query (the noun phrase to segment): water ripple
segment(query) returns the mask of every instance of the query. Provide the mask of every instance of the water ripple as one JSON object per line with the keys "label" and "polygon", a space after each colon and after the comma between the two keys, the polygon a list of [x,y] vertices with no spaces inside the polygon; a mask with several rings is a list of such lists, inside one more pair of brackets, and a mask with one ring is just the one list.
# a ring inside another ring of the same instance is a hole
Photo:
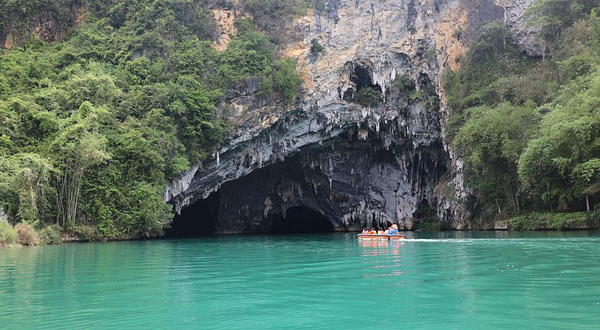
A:
{"label": "water ripple", "polygon": [[534,326],[540,328],[595,328],[600,321],[600,235],[592,232],[560,233],[508,233],[504,232],[460,233],[410,233],[406,241],[358,241],[353,234],[216,237],[199,239],[64,245],[34,248],[0,250],[0,328],[32,328],[47,329],[70,328],[192,328],[215,329],[335,328],[368,329],[385,327],[450,328],[521,328]]}

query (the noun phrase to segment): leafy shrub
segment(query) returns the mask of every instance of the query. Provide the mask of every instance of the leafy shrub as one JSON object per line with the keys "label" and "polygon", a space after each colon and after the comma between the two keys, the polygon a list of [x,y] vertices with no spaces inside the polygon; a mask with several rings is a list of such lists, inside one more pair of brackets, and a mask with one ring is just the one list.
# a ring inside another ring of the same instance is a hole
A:
{"label": "leafy shrub", "polygon": [[569,58],[563,62],[559,63],[560,67],[560,71],[563,76],[568,80],[577,78],[577,77],[589,74],[594,68],[594,59],[583,55],[577,55]]}
{"label": "leafy shrub", "polygon": [[600,208],[599,208],[594,211],[586,213],[586,224],[589,228],[593,228],[596,229],[600,228]]}
{"label": "leafy shrub", "polygon": [[461,40],[463,33],[463,32],[462,28],[459,28],[455,30],[452,35],[455,39],[460,40]]}
{"label": "leafy shrub", "polygon": [[291,104],[294,100],[298,92],[301,85],[302,81],[295,70],[295,61],[291,59],[285,59],[285,60],[278,62],[276,66],[275,79],[276,87],[282,98],[286,104]]}
{"label": "leafy shrub", "polygon": [[280,28],[273,27],[282,27],[294,17],[297,17],[305,13],[308,8],[312,5],[317,6],[311,2],[304,0],[248,0],[239,2],[244,6],[244,11],[250,13],[254,20],[257,29],[268,34],[271,40],[277,44],[282,44],[288,41],[287,36],[281,32]]}
{"label": "leafy shrub", "polygon": [[394,80],[393,87],[397,92],[402,93],[411,91],[415,89],[415,85],[410,77],[406,75],[402,75]]}
{"label": "leafy shrub", "polygon": [[39,238],[37,233],[31,224],[27,223],[19,223],[14,227],[18,235],[18,240],[19,244],[26,246],[35,246],[39,244]]}
{"label": "leafy shrub", "polygon": [[381,101],[381,93],[376,89],[372,87],[363,87],[358,90],[357,95],[357,99],[360,104],[364,106],[370,107],[374,107],[378,105]]}
{"label": "leafy shrub", "polygon": [[560,230],[580,228],[586,224],[586,218],[585,214],[580,212],[572,213],[537,213],[535,212],[508,219],[512,230],[523,231],[528,231],[546,229]]}
{"label": "leafy shrub", "polygon": [[63,241],[60,227],[56,225],[51,225],[53,226],[48,226],[46,227],[41,231],[39,236],[41,245],[42,244],[48,244],[50,245],[55,244],[59,244]]}
{"label": "leafy shrub", "polygon": [[5,221],[0,221],[0,246],[4,246],[17,243],[18,241],[18,234],[14,227],[7,222]]}
{"label": "leafy shrub", "polygon": [[573,24],[578,20],[586,16],[594,8],[598,6],[598,2],[593,0],[537,0],[526,10],[526,14],[529,24],[541,29],[540,33],[542,37],[548,41],[553,42],[557,41],[562,31]]}
{"label": "leafy shrub", "polygon": [[91,241],[98,240],[100,236],[100,234],[95,226],[85,225],[75,225],[72,230],[74,235],[79,239],[83,241]]}
{"label": "leafy shrub", "polygon": [[415,222],[412,229],[416,231],[434,232],[437,231],[444,230],[444,229],[441,222],[434,220],[423,220],[425,221],[421,221]]}
{"label": "leafy shrub", "polygon": [[316,55],[324,50],[323,46],[319,43],[317,39],[312,39],[311,42],[311,49],[310,47],[311,53],[312,53]]}

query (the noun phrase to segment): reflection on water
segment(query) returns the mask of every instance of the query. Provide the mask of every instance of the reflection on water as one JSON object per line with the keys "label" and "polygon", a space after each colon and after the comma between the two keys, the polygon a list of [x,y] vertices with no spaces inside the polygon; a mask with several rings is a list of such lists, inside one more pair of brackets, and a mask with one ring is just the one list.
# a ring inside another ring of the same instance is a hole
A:
{"label": "reflection on water", "polygon": [[400,240],[358,240],[359,243],[362,248],[361,252],[364,257],[364,263],[377,271],[375,272],[365,272],[364,277],[368,278],[384,276],[398,276],[402,275],[401,266],[401,256],[400,252],[403,242]]}
{"label": "reflection on water", "polygon": [[442,233],[407,233],[407,239],[400,241],[357,240],[355,234],[252,236],[235,236],[194,239],[83,244],[0,250],[0,328],[31,329],[93,328],[98,329],[128,328],[211,329],[233,328],[254,329],[285,328],[343,328],[354,329],[397,328],[399,318],[403,327],[428,328],[528,328],[596,328],[600,321],[600,235],[596,232],[536,233],[482,232],[446,232]]}
{"label": "reflection on water", "polygon": [[363,253],[366,255],[378,255],[383,254],[387,255],[391,254],[395,255],[399,255],[400,247],[403,243],[402,240],[358,240],[359,244],[363,247]]}

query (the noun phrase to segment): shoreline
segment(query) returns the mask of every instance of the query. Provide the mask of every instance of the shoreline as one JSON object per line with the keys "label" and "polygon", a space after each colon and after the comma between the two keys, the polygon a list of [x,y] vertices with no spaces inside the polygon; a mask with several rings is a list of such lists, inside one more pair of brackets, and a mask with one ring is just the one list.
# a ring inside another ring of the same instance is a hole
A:
{"label": "shoreline", "polygon": [[[528,213],[506,219],[485,222],[449,223],[431,219],[422,219],[413,223],[410,229],[400,227],[400,232],[408,233],[413,232],[465,232],[488,231],[519,232],[539,232],[546,231],[550,232],[571,231],[600,231],[600,213],[592,212],[552,213]],[[237,232],[233,231],[217,232],[208,235],[184,236],[169,234],[168,230],[164,230],[162,235],[149,237],[143,235],[139,232],[135,232],[131,235],[119,237],[103,237],[97,227],[90,225],[76,225],[65,231],[59,225],[36,226],[31,223],[18,223],[14,225],[4,221],[0,221],[0,249],[12,246],[27,246],[52,245],[78,243],[90,243],[153,240],[172,238],[191,238],[245,235],[278,235],[274,233],[260,232]],[[330,233],[360,233],[363,229],[352,226],[343,230],[334,230]]]}
{"label": "shoreline", "polygon": [[[291,235],[306,235],[327,234],[344,233],[357,234],[362,231],[332,231],[334,232],[312,233],[222,233],[217,233],[208,235],[204,235],[183,237],[169,237],[165,236],[129,238],[110,238],[86,239],[75,237],[71,234],[63,235],[63,239],[60,243],[46,244],[39,244],[31,245],[16,243],[5,245],[0,244],[0,250],[12,248],[23,248],[41,246],[69,244],[92,243],[123,242],[146,241],[151,241],[169,239],[195,239],[221,237],[244,236],[267,236],[274,235],[278,236]],[[530,230],[515,230],[499,228],[475,229],[462,230],[454,229],[449,229],[429,231],[425,230],[402,230],[401,233],[412,233],[457,232],[513,232],[517,233],[538,232],[582,232],[587,231],[596,232],[600,232],[600,228],[596,227],[582,227],[570,228],[559,230],[543,227]]]}

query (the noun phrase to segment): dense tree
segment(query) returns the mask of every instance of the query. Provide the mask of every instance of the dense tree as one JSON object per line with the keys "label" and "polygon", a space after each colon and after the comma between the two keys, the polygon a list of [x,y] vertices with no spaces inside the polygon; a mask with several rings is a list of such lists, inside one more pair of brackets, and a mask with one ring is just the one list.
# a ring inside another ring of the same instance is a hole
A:
{"label": "dense tree", "polygon": [[[531,24],[541,26],[541,40],[551,47],[552,52],[542,61],[527,58],[510,45],[510,36],[499,22],[485,27],[479,40],[471,46],[460,70],[447,76],[446,86],[451,114],[448,123],[448,137],[453,140],[453,146],[465,160],[467,184],[473,190],[475,198],[471,200],[469,207],[474,215],[488,220],[531,211],[581,211],[590,208],[590,196],[598,193],[600,182],[600,59],[600,12],[598,1],[538,0],[528,13]],[[518,228],[533,228],[524,222],[549,216],[524,216],[518,218]]]}
{"label": "dense tree", "polygon": [[106,151],[106,138],[99,133],[100,118],[105,110],[101,108],[94,108],[91,103],[85,101],[76,112],[62,124],[66,127],[59,133],[50,146],[57,163],[62,165],[60,169],[61,172],[56,184],[57,194],[57,209],[58,223],[64,226],[72,227],[76,221],[81,189],[86,171],[93,167],[102,163],[110,158]]}
{"label": "dense tree", "polygon": [[[262,18],[275,13],[281,18],[295,16],[309,2],[292,0],[289,8],[278,3],[243,1],[238,4],[257,11],[256,19],[240,18],[235,26],[243,26],[224,51],[217,51],[212,44],[215,23],[210,12],[201,1],[175,0],[166,1],[150,0],[121,1],[55,0],[16,1],[0,0],[0,36],[10,32],[15,38],[14,49],[0,51],[0,207],[9,213],[10,222],[59,223],[87,237],[99,234],[105,237],[132,237],[160,235],[173,216],[172,207],[161,200],[166,181],[206,159],[222,139],[227,118],[218,115],[220,104],[239,93],[256,93],[256,97],[271,98],[289,103],[294,101],[302,83],[295,70],[295,61],[278,59],[274,41],[261,30]],[[41,16],[52,20],[69,38],[49,44],[31,37],[29,30]],[[85,8],[85,24],[77,29],[73,25],[77,8]],[[247,87],[251,84],[259,86],[259,90]]]}
{"label": "dense tree", "polygon": [[498,214],[505,214],[520,211],[520,184],[518,179],[517,166],[519,158],[527,142],[536,131],[539,115],[532,103],[522,106],[514,106],[509,103],[503,103],[493,108],[485,106],[468,109],[470,118],[460,130],[454,140],[454,144],[466,160],[468,184],[475,189],[479,202],[490,208],[497,208]]}
{"label": "dense tree", "polygon": [[529,24],[541,28],[541,34],[542,38],[549,42],[553,42],[560,38],[562,31],[570,27],[579,20],[585,17],[595,8],[600,7],[600,0],[537,0],[532,6],[528,8],[527,13],[530,19]]}
{"label": "dense tree", "polygon": [[564,211],[584,208],[584,201],[583,190],[600,180],[600,71],[596,73],[585,77],[566,86],[558,97],[556,103],[549,105],[548,112],[543,119],[538,136],[529,142],[519,161],[519,176],[528,190],[536,199],[540,199],[551,208]]}
{"label": "dense tree", "polygon": [[4,205],[9,207],[6,210],[8,214],[22,221],[32,223],[44,218],[44,212],[48,207],[47,193],[49,192],[51,175],[53,170],[50,160],[46,159],[35,153],[21,153],[8,157],[0,157],[0,199],[9,202]]}

